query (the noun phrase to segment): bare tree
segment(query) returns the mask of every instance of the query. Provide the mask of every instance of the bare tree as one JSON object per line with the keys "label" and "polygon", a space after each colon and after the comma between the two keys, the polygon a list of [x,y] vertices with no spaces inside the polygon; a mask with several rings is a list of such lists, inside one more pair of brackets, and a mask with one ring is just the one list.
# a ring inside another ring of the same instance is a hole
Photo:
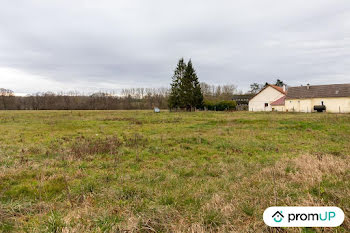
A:
{"label": "bare tree", "polygon": [[10,109],[10,106],[13,105],[14,105],[14,100],[16,100],[12,97],[14,97],[14,92],[11,90],[3,88],[0,88],[0,94],[1,100],[3,107],[3,109]]}
{"label": "bare tree", "polygon": [[234,95],[238,93],[237,86],[232,84],[222,85],[210,85],[206,83],[201,83],[201,88],[205,99],[210,101],[219,100],[231,100],[233,96]]}

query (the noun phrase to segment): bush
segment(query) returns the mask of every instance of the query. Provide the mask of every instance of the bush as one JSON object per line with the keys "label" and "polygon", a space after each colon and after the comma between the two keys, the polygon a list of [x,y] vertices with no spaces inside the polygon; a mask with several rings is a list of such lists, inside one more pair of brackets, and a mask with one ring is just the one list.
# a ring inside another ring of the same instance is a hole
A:
{"label": "bush", "polygon": [[206,101],[205,100],[204,105],[207,110],[216,111],[236,110],[236,101],[219,101],[215,102],[211,101]]}

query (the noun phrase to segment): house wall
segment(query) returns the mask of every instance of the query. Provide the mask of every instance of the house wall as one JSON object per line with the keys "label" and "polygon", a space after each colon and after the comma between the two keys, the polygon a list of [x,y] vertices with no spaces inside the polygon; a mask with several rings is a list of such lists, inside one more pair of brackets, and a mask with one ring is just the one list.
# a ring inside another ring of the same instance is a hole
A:
{"label": "house wall", "polygon": [[[270,104],[274,101],[284,96],[284,94],[283,94],[272,87],[269,86],[254,97],[249,101],[249,111],[272,111],[271,105]],[[265,108],[265,103],[268,103],[268,106],[266,107]]]}
{"label": "house wall", "polygon": [[285,110],[285,106],[283,105],[281,105],[275,106],[277,105],[273,106],[272,107],[273,111],[282,112],[286,111]]}
{"label": "house wall", "polygon": [[285,101],[285,105],[286,111],[293,112],[312,112],[313,110],[312,100],[310,99],[286,99]]}
{"label": "house wall", "polygon": [[315,111],[313,109],[314,105],[321,105],[321,104],[323,100],[323,103],[326,107],[326,112],[337,113],[350,113],[350,97],[335,97],[331,98],[323,98],[301,99],[286,99],[285,104],[285,106],[286,110],[290,111],[301,112],[311,112]]}

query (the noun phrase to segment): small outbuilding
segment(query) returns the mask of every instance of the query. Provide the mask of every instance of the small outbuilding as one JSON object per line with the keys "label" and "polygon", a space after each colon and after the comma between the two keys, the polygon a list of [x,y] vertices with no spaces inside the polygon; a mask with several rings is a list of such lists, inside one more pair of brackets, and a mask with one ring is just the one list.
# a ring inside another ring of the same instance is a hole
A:
{"label": "small outbuilding", "polygon": [[284,96],[275,101],[271,103],[271,105],[272,111],[276,111],[281,112],[285,111],[285,102],[286,96]]}
{"label": "small outbuilding", "polygon": [[238,95],[234,95],[232,98],[232,100],[236,102],[237,105],[236,108],[239,111],[248,110],[249,101],[254,97],[254,94],[240,94]]}

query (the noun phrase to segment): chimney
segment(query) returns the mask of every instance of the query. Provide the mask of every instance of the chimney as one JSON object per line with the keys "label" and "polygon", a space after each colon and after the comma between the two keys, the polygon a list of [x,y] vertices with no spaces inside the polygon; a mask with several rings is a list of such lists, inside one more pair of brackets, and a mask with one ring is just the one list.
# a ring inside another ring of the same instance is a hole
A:
{"label": "chimney", "polygon": [[310,88],[310,84],[308,82],[307,87],[308,91]]}
{"label": "chimney", "polygon": [[286,85],[283,85],[283,90],[285,93],[286,89]]}

